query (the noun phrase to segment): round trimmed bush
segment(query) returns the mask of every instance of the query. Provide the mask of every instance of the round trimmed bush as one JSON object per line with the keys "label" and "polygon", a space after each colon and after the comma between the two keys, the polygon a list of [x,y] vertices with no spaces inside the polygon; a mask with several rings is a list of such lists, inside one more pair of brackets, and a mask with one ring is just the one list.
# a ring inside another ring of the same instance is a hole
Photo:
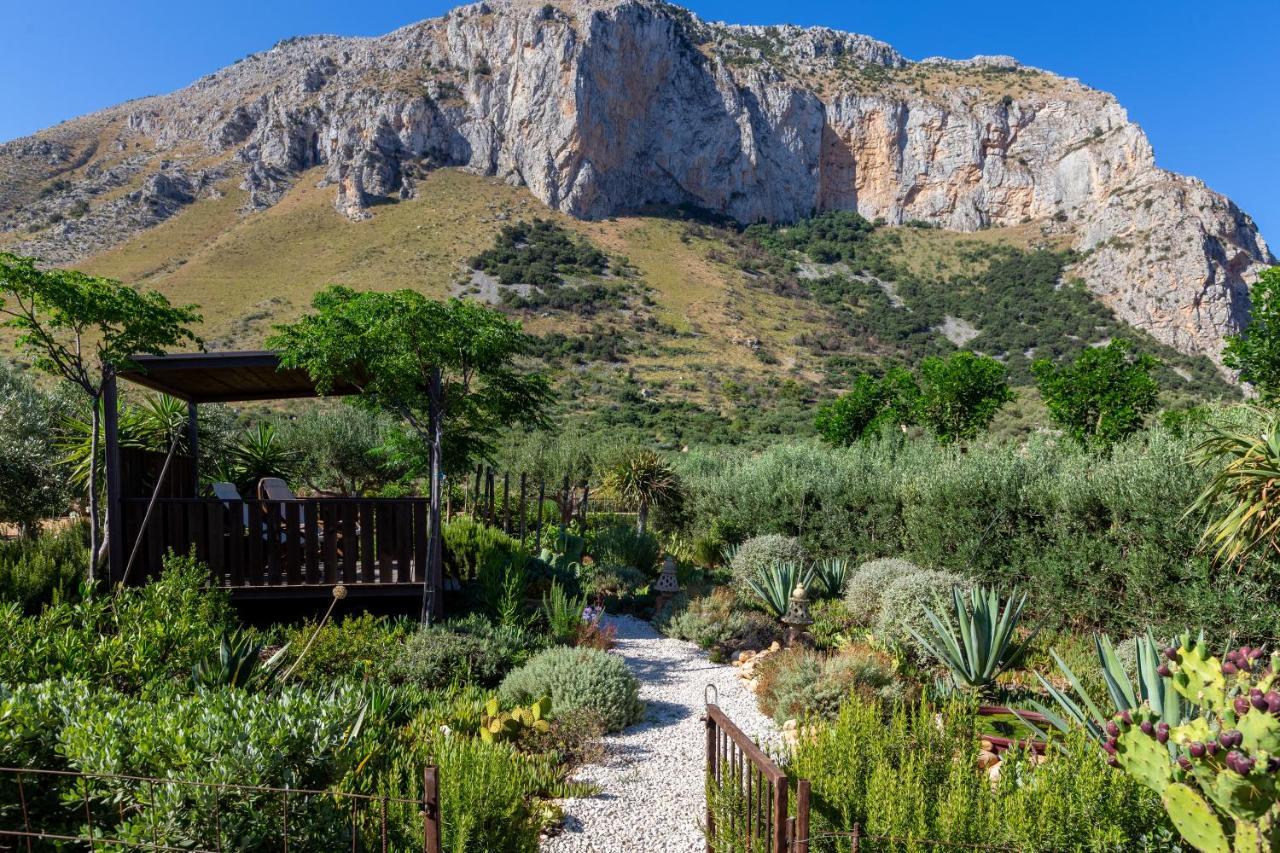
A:
{"label": "round trimmed bush", "polygon": [[740,598],[746,601],[757,601],[758,597],[750,588],[749,581],[759,579],[766,570],[779,563],[804,563],[806,558],[802,547],[796,538],[774,534],[769,534],[745,540],[734,552],[730,565],[734,590]]}
{"label": "round trimmed bush", "polygon": [[876,635],[885,641],[896,642],[913,649],[917,646],[908,628],[922,633],[928,624],[923,608],[949,608],[951,592],[956,586],[966,591],[972,583],[960,575],[944,571],[926,570],[897,578],[886,587],[880,598],[880,607],[875,629]]}
{"label": "round trimmed bush", "polygon": [[550,695],[553,714],[557,715],[579,709],[586,709],[598,714],[608,731],[618,731],[640,720],[643,715],[643,703],[638,699],[639,686],[637,680],[620,657],[594,648],[555,647],[537,654],[524,665],[508,674],[499,687],[499,695],[504,702],[517,705],[527,705]]}
{"label": "round trimmed bush", "polygon": [[881,596],[889,585],[899,578],[922,573],[924,569],[907,560],[898,558],[882,558],[865,562],[859,566],[846,583],[844,601],[851,617],[860,625],[873,625],[879,615]]}

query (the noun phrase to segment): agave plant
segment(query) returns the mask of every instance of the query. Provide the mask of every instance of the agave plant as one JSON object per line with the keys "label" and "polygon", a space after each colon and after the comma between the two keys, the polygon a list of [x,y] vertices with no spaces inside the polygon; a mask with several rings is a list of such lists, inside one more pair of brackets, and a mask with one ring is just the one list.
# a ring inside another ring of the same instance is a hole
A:
{"label": "agave plant", "polygon": [[810,586],[813,576],[813,569],[807,569],[800,564],[792,562],[775,563],[757,579],[753,579],[748,582],[750,588],[762,600],[773,615],[780,619],[788,610],[791,594],[797,585]]}
{"label": "agave plant", "polygon": [[839,557],[826,557],[815,562],[812,568],[813,578],[817,590],[822,594],[828,597],[838,597],[843,594],[844,589],[848,575],[849,563],[846,559]]}
{"label": "agave plant", "polygon": [[1015,591],[1003,606],[998,588],[975,587],[966,593],[958,588],[952,590],[953,612],[940,614],[926,606],[924,610],[929,624],[925,634],[906,628],[924,650],[946,666],[956,687],[981,693],[988,692],[1000,674],[1023,660],[1036,632],[1022,640],[1018,639],[1017,633],[1026,601],[1026,594],[1019,596]]}
{"label": "agave plant", "polygon": [[274,680],[282,666],[287,644],[265,661],[260,657],[265,645],[238,629],[223,635],[218,652],[195,664],[192,673],[192,680],[197,686],[212,687],[226,686],[246,689],[260,686]]}
{"label": "agave plant", "polygon": [[1189,459],[1200,466],[1221,465],[1185,515],[1206,515],[1208,519],[1202,538],[1202,545],[1216,547],[1216,559],[1226,562],[1242,559],[1260,547],[1267,547],[1280,553],[1277,537],[1280,532],[1280,419],[1276,419],[1259,435],[1238,432],[1215,426],[1210,428],[1210,435],[1191,451]]}
{"label": "agave plant", "polygon": [[1107,725],[1119,713],[1136,711],[1145,704],[1163,721],[1172,726],[1179,725],[1199,715],[1199,709],[1180,695],[1169,679],[1162,677],[1167,670],[1161,658],[1161,647],[1150,630],[1137,638],[1137,685],[1132,683],[1107,634],[1095,635],[1094,640],[1096,654],[1111,705],[1105,712],[1090,696],[1077,676],[1055,651],[1050,652],[1070,686],[1071,692],[1060,690],[1038,673],[1036,677],[1062,713],[1057,713],[1041,703],[1032,703],[1054,729],[1065,732],[1075,725],[1082,726],[1100,745],[1108,739]]}

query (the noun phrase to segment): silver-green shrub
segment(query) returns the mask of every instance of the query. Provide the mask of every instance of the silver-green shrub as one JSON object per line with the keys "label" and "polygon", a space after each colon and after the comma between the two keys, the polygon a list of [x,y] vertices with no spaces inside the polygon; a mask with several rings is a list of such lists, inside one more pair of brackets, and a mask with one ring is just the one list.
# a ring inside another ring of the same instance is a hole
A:
{"label": "silver-green shrub", "polygon": [[969,579],[951,572],[935,570],[926,570],[896,578],[884,590],[880,599],[880,606],[875,627],[875,635],[884,641],[897,643],[914,650],[917,646],[908,629],[918,632],[924,631],[928,623],[924,610],[926,606],[936,608],[949,597],[954,588],[969,589],[972,583]]}
{"label": "silver-green shrub", "polygon": [[759,581],[765,571],[780,563],[805,563],[805,553],[798,540],[792,537],[773,534],[767,534],[746,540],[735,551],[730,565],[735,593],[744,601],[763,603],[750,585],[751,580]]}
{"label": "silver-green shrub", "polygon": [[585,709],[598,713],[608,731],[618,731],[640,720],[643,715],[643,703],[638,699],[639,684],[620,657],[597,649],[587,648],[555,647],[537,654],[524,665],[508,674],[499,687],[499,696],[506,704],[523,705],[538,701],[545,696],[550,696],[554,715],[558,715],[577,709]]}
{"label": "silver-green shrub", "polygon": [[863,563],[856,569],[847,582],[844,597],[845,604],[852,618],[862,625],[873,625],[879,614],[881,597],[886,588],[898,578],[921,573],[926,570],[907,560],[898,558],[882,558]]}

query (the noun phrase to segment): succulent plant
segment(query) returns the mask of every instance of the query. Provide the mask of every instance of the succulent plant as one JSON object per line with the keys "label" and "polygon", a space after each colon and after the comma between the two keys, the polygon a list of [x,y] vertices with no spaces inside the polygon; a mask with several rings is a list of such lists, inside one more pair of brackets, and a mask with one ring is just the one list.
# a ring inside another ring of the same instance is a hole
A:
{"label": "succulent plant", "polygon": [[1129,724],[1116,715],[1118,734],[1109,734],[1104,744],[1113,764],[1160,795],[1172,822],[1188,843],[1207,853],[1270,851],[1280,848],[1280,790],[1276,775],[1280,768],[1280,714],[1271,710],[1270,694],[1277,693],[1280,652],[1268,656],[1246,646],[1226,654],[1222,660],[1212,655],[1203,640],[1186,635],[1179,646],[1166,650],[1169,675],[1164,678],[1185,701],[1198,705],[1203,715],[1173,726],[1146,703],[1129,711]]}
{"label": "succulent plant", "polygon": [[528,706],[517,706],[506,712],[501,712],[499,703],[496,697],[490,699],[486,704],[479,733],[482,740],[490,743],[509,740],[517,740],[526,732],[547,732],[551,728],[547,719],[551,709],[550,697],[545,697]]}
{"label": "succulent plant", "polygon": [[815,589],[822,595],[833,598],[838,597],[843,594],[849,571],[849,562],[843,557],[828,557],[819,559],[813,564],[812,571]]}
{"label": "succulent plant", "polygon": [[906,628],[925,651],[946,666],[956,687],[979,692],[988,691],[1002,672],[1020,663],[1034,638],[1035,632],[1023,640],[1017,639],[1017,631],[1026,602],[1026,595],[1012,594],[1002,607],[999,589],[975,587],[966,593],[956,587],[952,589],[952,612],[939,614],[929,607],[924,608],[930,626],[922,632]]}
{"label": "succulent plant", "polygon": [[797,585],[803,584],[806,588],[810,587],[814,572],[811,568],[807,570],[798,562],[779,562],[762,572],[759,578],[748,581],[749,587],[775,617],[780,618],[786,614],[792,593]]}
{"label": "succulent plant", "polygon": [[195,663],[191,676],[193,684],[206,687],[231,687],[250,689],[267,685],[276,679],[282,667],[288,644],[280,648],[268,659],[264,661],[262,655],[265,644],[239,629],[223,634],[218,651]]}
{"label": "succulent plant", "polygon": [[1137,684],[1133,683],[1109,637],[1100,634],[1094,637],[1095,650],[1112,709],[1108,714],[1089,696],[1078,677],[1054,650],[1051,654],[1071,687],[1071,693],[1063,691],[1038,674],[1041,685],[1054,701],[1062,715],[1040,703],[1033,703],[1055,729],[1069,731],[1072,723],[1083,726],[1100,744],[1114,734],[1111,730],[1116,724],[1115,715],[1145,707],[1155,714],[1153,726],[1161,722],[1174,726],[1184,723],[1198,715],[1199,709],[1180,694],[1169,678],[1171,671],[1166,648],[1162,647],[1149,632],[1137,638],[1136,672]]}

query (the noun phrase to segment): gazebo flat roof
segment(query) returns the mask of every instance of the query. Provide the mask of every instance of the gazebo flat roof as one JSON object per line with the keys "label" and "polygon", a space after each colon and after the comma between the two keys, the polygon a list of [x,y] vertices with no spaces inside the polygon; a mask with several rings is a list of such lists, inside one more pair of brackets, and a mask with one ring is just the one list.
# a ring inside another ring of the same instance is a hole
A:
{"label": "gazebo flat roof", "polygon": [[[193,403],[221,403],[320,397],[307,371],[298,369],[281,369],[278,352],[270,351],[227,352],[139,355],[132,357],[136,366],[118,373],[120,378]],[[329,396],[357,395],[360,389],[349,385],[334,387]]]}

